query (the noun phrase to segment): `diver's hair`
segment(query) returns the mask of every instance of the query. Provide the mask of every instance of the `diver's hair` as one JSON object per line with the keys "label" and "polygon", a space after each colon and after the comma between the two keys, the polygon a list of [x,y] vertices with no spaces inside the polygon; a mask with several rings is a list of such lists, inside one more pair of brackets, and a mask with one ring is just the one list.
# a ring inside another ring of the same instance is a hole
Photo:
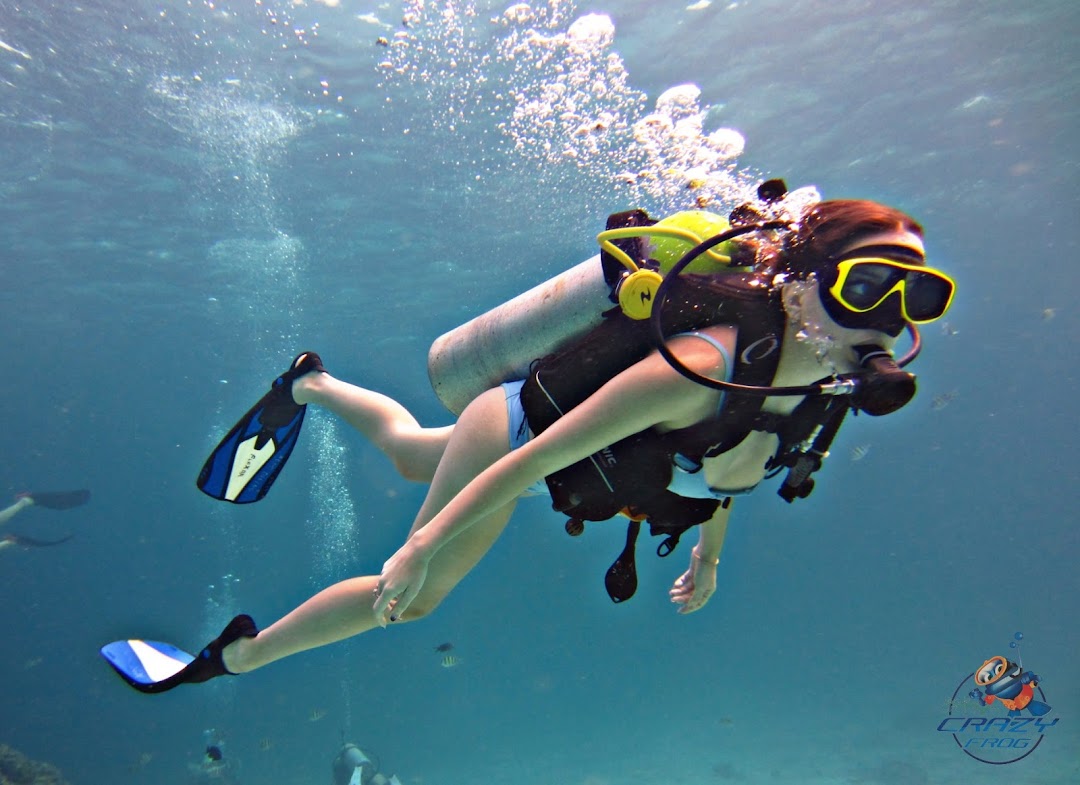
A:
{"label": "diver's hair", "polygon": [[843,250],[864,238],[890,231],[906,231],[923,238],[923,227],[907,214],[888,206],[868,200],[827,200],[813,205],[803,216],[794,235],[788,242],[784,254],[784,265],[798,275],[804,275],[837,258]]}

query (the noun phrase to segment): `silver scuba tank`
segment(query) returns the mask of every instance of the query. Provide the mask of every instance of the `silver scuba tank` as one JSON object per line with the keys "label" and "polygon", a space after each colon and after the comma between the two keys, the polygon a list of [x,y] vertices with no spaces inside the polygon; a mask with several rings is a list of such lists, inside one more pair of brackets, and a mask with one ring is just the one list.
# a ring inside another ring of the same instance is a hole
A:
{"label": "silver scuba tank", "polygon": [[532,362],[574,339],[584,335],[601,322],[603,312],[613,306],[598,254],[437,338],[429,350],[428,373],[433,389],[446,407],[457,416],[479,394],[501,383],[525,378]]}
{"label": "silver scuba tank", "polygon": [[[584,335],[602,322],[602,314],[613,307],[612,291],[604,276],[604,268],[599,254],[437,338],[429,351],[428,374],[437,396],[450,411],[457,415],[479,394],[503,382],[526,378],[530,364]],[[671,268],[692,246],[729,228],[726,218],[708,211],[692,210],[676,213],[648,226],[632,226],[604,231],[597,239],[609,253],[622,253],[606,240],[622,237],[649,237],[649,254],[662,274]],[[641,293],[638,286],[654,289],[662,277],[655,272],[644,272],[642,278],[622,276],[619,286],[619,304],[633,319],[647,318],[648,311],[635,315],[633,302]],[[697,273],[719,273],[730,269],[730,246],[724,244],[701,256],[686,270]]]}

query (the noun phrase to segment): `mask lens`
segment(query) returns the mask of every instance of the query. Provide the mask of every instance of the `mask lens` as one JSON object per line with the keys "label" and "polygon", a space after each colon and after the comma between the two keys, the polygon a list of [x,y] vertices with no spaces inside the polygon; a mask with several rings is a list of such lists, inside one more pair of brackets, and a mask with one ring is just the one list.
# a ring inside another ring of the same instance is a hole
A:
{"label": "mask lens", "polygon": [[923,271],[910,271],[906,277],[904,295],[906,311],[910,319],[917,322],[931,321],[943,315],[949,304],[953,290],[953,284],[945,278]]}
{"label": "mask lens", "polygon": [[905,271],[885,264],[863,263],[851,267],[843,284],[840,294],[843,303],[856,311],[865,311],[873,308],[886,296],[905,275]]}

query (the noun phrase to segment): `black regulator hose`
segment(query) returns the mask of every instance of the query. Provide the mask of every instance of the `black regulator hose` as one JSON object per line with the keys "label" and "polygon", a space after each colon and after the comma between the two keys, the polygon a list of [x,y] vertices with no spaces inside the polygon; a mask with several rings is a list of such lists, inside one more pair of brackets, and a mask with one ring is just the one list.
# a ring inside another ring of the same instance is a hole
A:
{"label": "black regulator hose", "polygon": [[905,367],[917,357],[921,351],[922,347],[922,342],[921,335],[916,325],[911,322],[906,322],[906,328],[912,340],[912,345],[906,354],[896,361],[896,365],[901,368]]}

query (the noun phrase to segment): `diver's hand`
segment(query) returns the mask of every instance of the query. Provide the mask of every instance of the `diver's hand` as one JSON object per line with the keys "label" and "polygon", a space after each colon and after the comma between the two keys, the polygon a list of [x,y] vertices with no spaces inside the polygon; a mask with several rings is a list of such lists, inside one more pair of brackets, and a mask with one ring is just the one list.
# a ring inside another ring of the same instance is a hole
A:
{"label": "diver's hand", "polygon": [[669,593],[672,602],[681,606],[677,613],[688,614],[698,610],[704,606],[715,591],[716,587],[716,580],[717,560],[704,560],[698,557],[696,547],[691,551],[691,561],[689,569],[675,581]]}
{"label": "diver's hand", "polygon": [[375,602],[373,608],[376,619],[380,626],[385,627],[388,621],[398,621],[418,594],[426,578],[430,556],[411,537],[390,559],[385,562],[375,591]]}

